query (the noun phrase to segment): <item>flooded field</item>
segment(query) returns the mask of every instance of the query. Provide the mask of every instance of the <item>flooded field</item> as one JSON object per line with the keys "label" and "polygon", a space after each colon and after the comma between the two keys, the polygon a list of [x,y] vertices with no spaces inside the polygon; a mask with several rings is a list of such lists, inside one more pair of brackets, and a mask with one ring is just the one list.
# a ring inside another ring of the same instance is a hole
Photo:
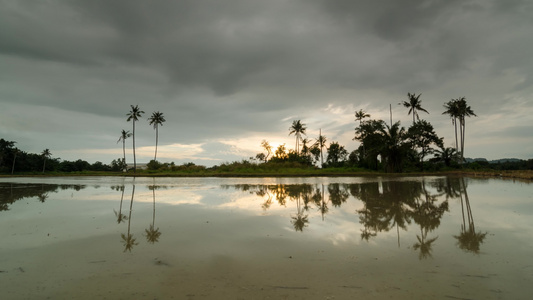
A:
{"label": "flooded field", "polygon": [[349,178],[172,178],[68,177],[64,178],[0,178],[0,299],[531,299],[533,287],[533,184],[508,180],[453,177]]}

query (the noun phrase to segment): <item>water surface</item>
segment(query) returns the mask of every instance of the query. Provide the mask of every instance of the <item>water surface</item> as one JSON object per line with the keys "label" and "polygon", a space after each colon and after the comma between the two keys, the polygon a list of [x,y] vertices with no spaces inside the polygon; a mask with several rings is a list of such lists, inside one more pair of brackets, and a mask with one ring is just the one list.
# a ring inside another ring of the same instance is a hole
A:
{"label": "water surface", "polygon": [[456,177],[350,178],[145,178],[85,177],[81,178],[23,178],[1,179],[0,186],[0,289],[2,299],[352,299],[412,299],[429,298],[462,299],[529,299],[533,291],[533,186],[527,183],[496,179],[477,179]]}

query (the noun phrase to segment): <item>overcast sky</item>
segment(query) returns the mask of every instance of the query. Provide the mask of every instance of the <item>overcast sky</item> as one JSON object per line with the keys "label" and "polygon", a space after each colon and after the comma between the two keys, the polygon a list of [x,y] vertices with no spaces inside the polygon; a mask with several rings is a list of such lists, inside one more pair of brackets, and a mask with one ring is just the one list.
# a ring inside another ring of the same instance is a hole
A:
{"label": "overcast sky", "polygon": [[[40,153],[47,147],[57,159],[109,162],[122,156],[122,144],[117,142],[122,129],[132,131],[132,123],[126,121],[130,105],[138,105],[145,113],[136,126],[137,162],[148,162],[154,155],[155,131],[146,119],[155,111],[163,112],[166,121],[159,130],[158,161],[211,165],[247,158],[261,152],[260,143],[264,138],[274,146],[284,143],[291,149],[295,146],[294,136],[288,135],[292,120],[301,120],[307,127],[307,137],[314,140],[321,130],[329,142],[336,141],[351,151],[358,147],[358,142],[352,140],[356,125],[354,112],[362,108],[374,118],[389,121],[389,108],[392,104],[393,119],[408,128],[413,120],[398,103],[407,99],[407,92],[421,94],[422,106],[430,113],[419,115],[431,123],[449,148],[454,146],[454,130],[449,116],[442,115],[444,102],[464,96],[478,117],[467,118],[465,157],[533,159],[533,2],[528,0],[357,1],[349,0],[278,0],[146,1],[134,0],[112,1],[22,1],[0,0],[0,138],[17,142],[16,146],[27,152]],[[132,162],[131,139],[127,139],[127,161]]]}

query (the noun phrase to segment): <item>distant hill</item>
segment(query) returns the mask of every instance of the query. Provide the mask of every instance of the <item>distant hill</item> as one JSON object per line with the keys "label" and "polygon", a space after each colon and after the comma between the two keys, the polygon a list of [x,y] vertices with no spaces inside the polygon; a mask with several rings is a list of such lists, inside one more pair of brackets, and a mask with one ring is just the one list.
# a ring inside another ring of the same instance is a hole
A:
{"label": "distant hill", "polygon": [[466,162],[470,163],[473,162],[480,161],[487,162],[491,164],[503,163],[512,162],[518,162],[522,161],[521,159],[513,158],[501,158],[503,159],[490,160],[490,161],[485,158],[465,158]]}

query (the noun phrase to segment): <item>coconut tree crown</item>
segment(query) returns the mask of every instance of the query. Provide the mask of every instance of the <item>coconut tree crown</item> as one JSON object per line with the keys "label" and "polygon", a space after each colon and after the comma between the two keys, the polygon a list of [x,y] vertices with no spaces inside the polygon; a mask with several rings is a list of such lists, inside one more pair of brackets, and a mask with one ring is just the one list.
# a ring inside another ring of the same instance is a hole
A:
{"label": "coconut tree crown", "polygon": [[418,111],[422,111],[428,113],[429,115],[428,111],[421,107],[421,102],[420,98],[421,94],[418,95],[414,94],[408,93],[408,97],[409,101],[403,101],[403,103],[402,103],[404,107],[409,108],[408,115],[412,114],[413,118],[413,125],[415,122],[415,116],[418,121],[419,119]]}

